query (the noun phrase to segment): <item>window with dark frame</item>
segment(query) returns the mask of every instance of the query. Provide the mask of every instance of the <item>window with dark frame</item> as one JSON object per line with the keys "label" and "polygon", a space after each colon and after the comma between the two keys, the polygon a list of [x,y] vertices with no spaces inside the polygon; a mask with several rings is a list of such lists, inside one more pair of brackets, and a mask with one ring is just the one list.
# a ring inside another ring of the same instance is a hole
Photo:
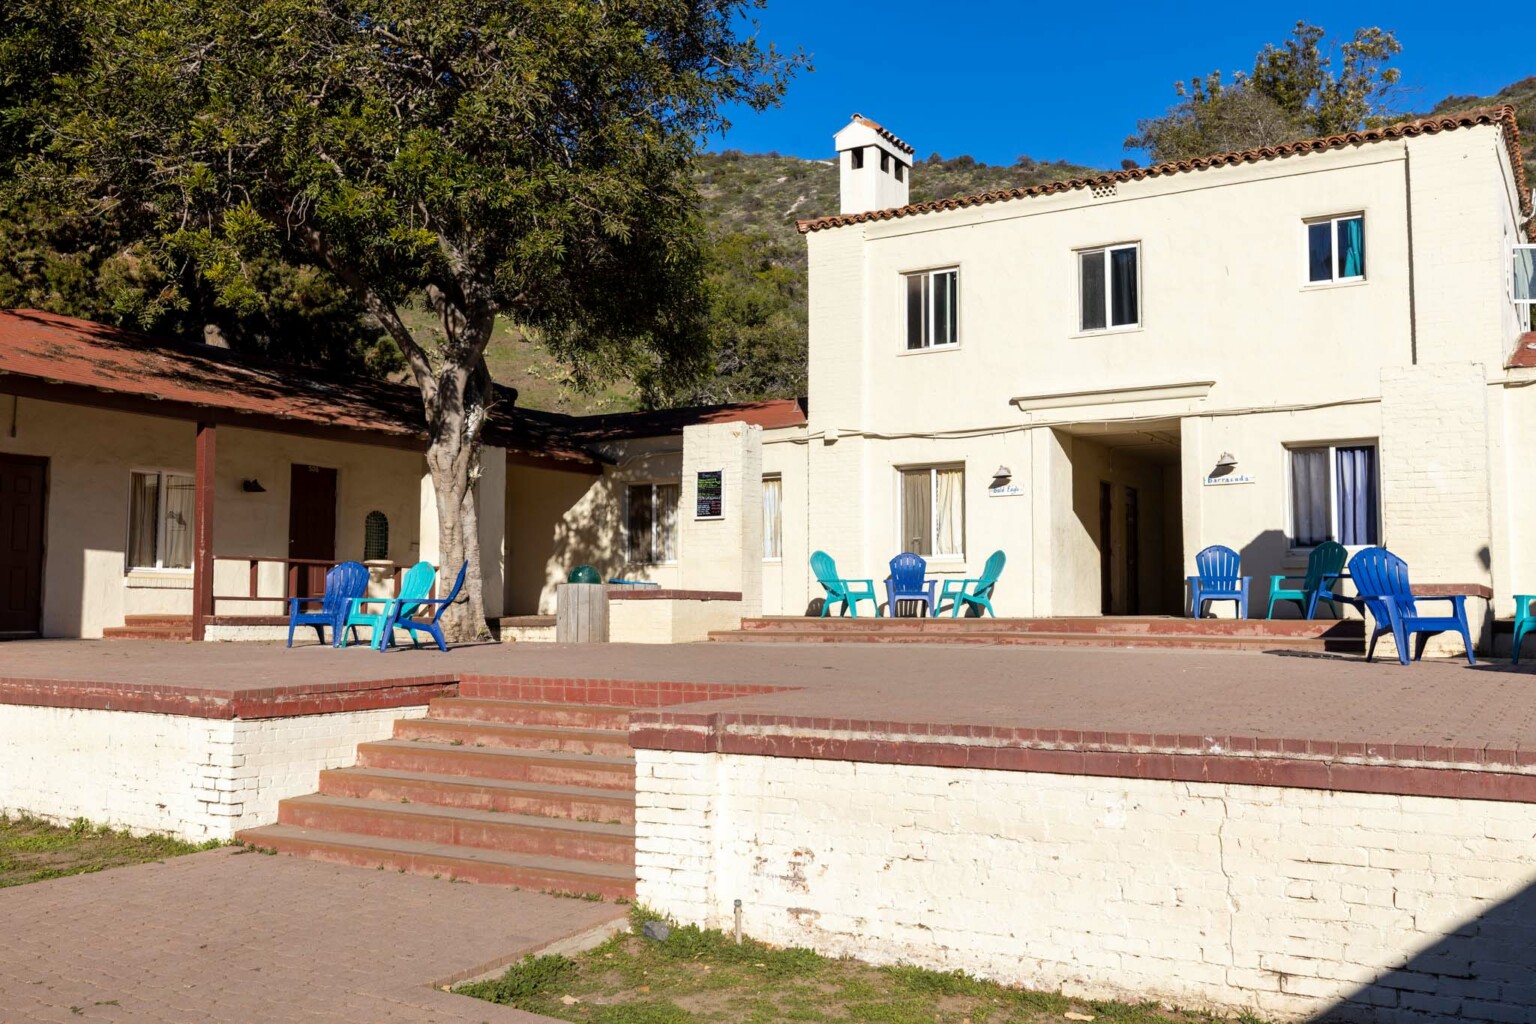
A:
{"label": "window with dark frame", "polygon": [[1080,331],[1087,332],[1136,327],[1140,322],[1139,289],[1139,243],[1132,243],[1078,252],[1080,287]]}
{"label": "window with dark frame", "polygon": [[904,551],[927,557],[964,557],[964,469],[960,466],[938,466],[900,469],[899,519],[901,526],[900,543]]}
{"label": "window with dark frame", "polygon": [[389,543],[389,526],[387,516],[381,511],[374,510],[368,513],[365,519],[365,534],[363,550],[363,561],[380,561],[388,559]]}
{"label": "window with dark frame", "polygon": [[958,341],[958,269],[950,268],[914,273],[905,275],[906,305],[906,350],[917,350],[955,345]]}

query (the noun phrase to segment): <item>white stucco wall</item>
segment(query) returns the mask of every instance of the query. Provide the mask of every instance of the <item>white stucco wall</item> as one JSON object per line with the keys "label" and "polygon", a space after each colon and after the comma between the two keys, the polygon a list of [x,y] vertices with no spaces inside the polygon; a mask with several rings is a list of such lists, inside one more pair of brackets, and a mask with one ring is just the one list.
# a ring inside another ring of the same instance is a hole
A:
{"label": "white stucco wall", "polygon": [[276,821],[279,800],[316,791],[320,770],[355,764],[356,744],[388,738],[397,719],[426,716],[426,705],[297,717],[243,720],[213,719],[153,713],[6,705],[0,715],[0,813],[23,812],[59,821],[83,817],[95,823],[144,832],[164,832],[193,841],[232,839],[238,830]]}
{"label": "white stucco wall", "polygon": [[637,896],[642,901],[685,922],[730,928],[734,899],[742,900],[745,931],[757,938],[878,962],[911,962],[1084,997],[1149,998],[1296,1021],[1333,1006],[1345,1021],[1526,1020],[1536,993],[1531,984],[1531,886],[1536,880],[1536,807],[1526,804],[1015,772],[641,750],[637,752]]}

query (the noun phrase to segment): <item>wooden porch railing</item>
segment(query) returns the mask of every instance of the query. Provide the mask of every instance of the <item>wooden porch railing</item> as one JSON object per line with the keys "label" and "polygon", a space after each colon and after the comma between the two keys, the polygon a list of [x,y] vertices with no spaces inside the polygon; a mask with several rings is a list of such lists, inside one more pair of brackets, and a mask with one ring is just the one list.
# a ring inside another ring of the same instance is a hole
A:
{"label": "wooden porch railing", "polygon": [[[337,563],[333,560],[299,559],[275,556],[218,555],[213,558],[214,563],[247,563],[248,585],[244,594],[213,594],[212,601],[281,602],[286,606],[289,599],[299,594],[301,574],[316,569],[328,570]],[[283,574],[283,592],[279,594],[264,594],[260,592],[261,568],[263,564],[279,564],[285,567]],[[395,563],[374,561],[366,564],[372,573],[385,568],[392,578],[392,595],[399,595],[404,573],[410,566]],[[430,595],[436,595],[436,580]],[[317,593],[305,596],[321,596]]]}

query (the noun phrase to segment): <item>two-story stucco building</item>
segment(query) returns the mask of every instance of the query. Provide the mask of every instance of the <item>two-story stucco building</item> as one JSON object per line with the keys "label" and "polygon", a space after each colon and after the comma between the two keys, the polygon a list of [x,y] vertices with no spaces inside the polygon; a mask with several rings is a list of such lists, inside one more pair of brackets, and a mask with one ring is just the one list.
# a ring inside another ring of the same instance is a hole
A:
{"label": "two-story stucco building", "polygon": [[778,592],[765,593],[764,608],[798,613],[814,591],[796,589],[809,548],[831,551],[845,575],[881,577],[892,554],[917,550],[939,574],[974,575],[994,549],[1009,555],[998,613],[1035,616],[1181,612],[1194,554],[1211,543],[1237,548],[1252,576],[1299,571],[1314,543],[1384,544],[1405,557],[1419,579],[1491,584],[1506,616],[1513,593],[1536,587],[1536,541],[1525,528],[1536,505],[1519,443],[1536,429],[1536,369],[1520,342],[1530,325],[1526,223],[1531,215],[1513,110],[1499,107],[1286,145],[940,202],[907,205],[913,148],[859,116],[837,136],[843,186],[843,213],[801,223],[810,256],[810,395],[807,427],[765,434],[764,467],[782,480],[784,569]]}

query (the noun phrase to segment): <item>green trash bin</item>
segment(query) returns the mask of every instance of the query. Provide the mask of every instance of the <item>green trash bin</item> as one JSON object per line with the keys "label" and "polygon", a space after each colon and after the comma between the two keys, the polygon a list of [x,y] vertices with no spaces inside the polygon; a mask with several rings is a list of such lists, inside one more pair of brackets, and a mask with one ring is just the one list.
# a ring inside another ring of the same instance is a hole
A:
{"label": "green trash bin", "polygon": [[598,584],[602,582],[601,577],[597,570],[589,565],[578,565],[570,571],[567,577],[567,583]]}

